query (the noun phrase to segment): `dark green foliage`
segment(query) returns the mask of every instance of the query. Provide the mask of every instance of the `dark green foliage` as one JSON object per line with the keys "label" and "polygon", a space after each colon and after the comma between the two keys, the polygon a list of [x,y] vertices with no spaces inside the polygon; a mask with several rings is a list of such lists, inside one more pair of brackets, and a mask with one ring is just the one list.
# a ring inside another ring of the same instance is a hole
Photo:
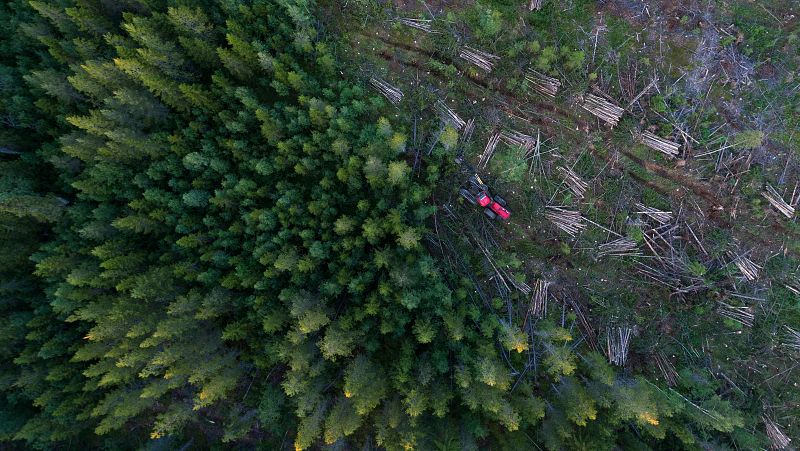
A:
{"label": "dark green foliage", "polygon": [[[62,0],[54,2],[8,2],[0,7],[0,26],[19,37],[0,39],[3,128],[0,181],[0,311],[6,319],[0,327],[0,442],[33,447],[178,447],[189,441],[199,447],[259,441],[264,448],[373,445],[391,449],[480,449],[489,445],[518,450],[534,441],[552,449],[602,449],[629,442],[652,444],[676,436],[687,447],[730,433],[743,433],[741,416],[707,384],[693,383],[686,398],[641,379],[620,378],[599,355],[572,346],[571,328],[542,321],[534,332],[544,360],[528,376],[508,369],[526,367],[521,353],[530,347],[523,328],[469,302],[472,281],[451,282],[424,248],[435,174],[417,178],[405,156],[409,132],[377,115],[386,103],[340,73],[327,43],[319,35],[312,2],[300,0],[207,1],[125,0]],[[543,49],[576,70],[586,56],[569,43]],[[480,19],[486,40],[499,33],[496,13],[489,10]],[[694,401],[715,414],[713,423],[691,410]],[[443,146],[456,146],[458,135],[447,129]],[[516,268],[523,264],[512,255],[506,263]]]}

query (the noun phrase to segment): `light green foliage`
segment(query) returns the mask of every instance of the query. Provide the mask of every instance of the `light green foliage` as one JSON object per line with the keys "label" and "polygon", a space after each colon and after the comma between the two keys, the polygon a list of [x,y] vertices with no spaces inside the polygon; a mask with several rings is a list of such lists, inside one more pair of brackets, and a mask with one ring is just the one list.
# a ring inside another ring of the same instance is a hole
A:
{"label": "light green foliage", "polygon": [[406,147],[406,141],[407,139],[405,135],[401,133],[394,133],[391,138],[389,142],[389,146],[393,151],[397,153],[401,153],[405,151]]}
{"label": "light green foliage", "polygon": [[735,135],[734,140],[734,146],[739,149],[753,149],[761,146],[764,140],[765,136],[764,132],[759,130],[746,130]]}
{"label": "light green foliage", "polygon": [[399,185],[405,182],[408,178],[411,168],[403,161],[394,161],[388,164],[388,180],[391,185]]}
{"label": "light green foliage", "polygon": [[536,59],[535,66],[537,70],[547,73],[551,71],[552,65],[557,59],[557,52],[555,47],[550,46],[543,48],[541,52]]}
{"label": "light green foliage", "polygon": [[561,376],[567,376],[572,375],[577,367],[577,361],[575,356],[568,348],[562,347],[558,347],[553,349],[549,355],[545,358],[544,362],[547,368],[548,373],[557,381]]}
{"label": "light green foliage", "polygon": [[585,52],[578,50],[572,50],[567,47],[561,47],[561,53],[564,60],[563,64],[564,68],[570,71],[574,71],[579,69],[583,67],[585,56]]}
{"label": "light green foliage", "polygon": [[490,8],[481,8],[479,12],[480,35],[486,38],[491,38],[497,35],[501,30],[503,26],[502,14],[498,11]]}
{"label": "light green foliage", "polygon": [[455,148],[458,143],[459,137],[458,132],[455,128],[450,125],[447,125],[440,136],[439,139],[440,142],[445,149],[445,150],[449,151]]}

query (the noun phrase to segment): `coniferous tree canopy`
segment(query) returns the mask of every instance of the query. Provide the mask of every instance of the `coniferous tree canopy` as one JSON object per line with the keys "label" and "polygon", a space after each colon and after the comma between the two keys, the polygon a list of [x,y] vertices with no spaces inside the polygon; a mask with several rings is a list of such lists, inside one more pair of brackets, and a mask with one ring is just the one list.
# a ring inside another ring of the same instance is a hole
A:
{"label": "coniferous tree canopy", "polygon": [[[471,301],[472,281],[446,276],[423,242],[435,208],[429,200],[439,171],[431,164],[415,176],[405,150],[410,131],[392,120],[388,103],[341,70],[315,17],[312,0],[65,0],[43,1],[11,0],[0,5],[0,116],[0,311],[0,443],[37,448],[137,448],[160,443],[172,449],[188,443],[201,448],[223,443],[267,449],[376,446],[388,449],[528,449],[611,449],[615,446],[677,448],[729,442],[734,434],[747,435],[741,415],[703,379],[677,391],[635,377],[621,377],[600,354],[576,351],[571,331],[551,322],[539,322],[536,336],[545,356],[536,374],[511,374],[508,364],[530,345],[524,332]],[[441,145],[448,150],[456,146],[459,134],[448,126]]]}

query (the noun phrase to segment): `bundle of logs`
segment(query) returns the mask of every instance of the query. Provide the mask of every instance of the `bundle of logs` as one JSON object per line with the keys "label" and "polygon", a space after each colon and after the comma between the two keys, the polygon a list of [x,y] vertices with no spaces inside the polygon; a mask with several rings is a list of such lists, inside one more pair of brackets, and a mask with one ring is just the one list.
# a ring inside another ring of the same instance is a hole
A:
{"label": "bundle of logs", "polygon": [[421,30],[428,33],[437,33],[432,28],[430,19],[424,19],[402,18],[396,19],[402,24],[413,28]]}
{"label": "bundle of logs", "polygon": [[781,213],[791,220],[795,214],[795,209],[790,203],[786,202],[780,194],[770,185],[766,185],[765,191],[762,194],[763,197],[767,199],[770,204],[774,207]]}
{"label": "bundle of logs", "polygon": [[611,126],[612,128],[617,125],[624,112],[624,109],[612,103],[611,102],[593,94],[586,94],[583,99],[582,108],[594,115]]}
{"label": "bundle of logs", "polygon": [[495,63],[500,59],[498,56],[485,52],[466,46],[465,46],[460,50],[459,57],[475,65],[488,72],[492,70]]}
{"label": "bundle of logs", "polygon": [[640,139],[643,144],[648,147],[664,154],[669,158],[673,159],[679,156],[680,150],[680,145],[669,140],[660,137],[649,131],[646,131],[641,134]]}
{"label": "bundle of logs", "polygon": [[752,308],[747,306],[733,306],[723,301],[719,301],[718,311],[720,315],[747,327],[752,327],[753,325],[755,315]]}
{"label": "bundle of logs", "polygon": [[371,85],[380,93],[387,98],[390,102],[394,104],[398,104],[402,100],[403,96],[403,92],[397,88],[394,87],[388,83],[378,78],[372,77],[370,80]]}
{"label": "bundle of logs", "polygon": [[526,156],[537,146],[538,139],[514,130],[503,130],[494,134],[490,137],[484,150],[479,159],[479,167],[485,168],[488,164],[495,152],[497,144],[502,141],[509,145],[518,147],[523,149]]}
{"label": "bundle of logs", "polygon": [[531,300],[531,312],[535,317],[540,318],[544,317],[546,315],[548,299],[548,289],[552,282],[540,279],[537,279],[533,288],[533,296]]}
{"label": "bundle of logs", "polygon": [[745,255],[737,255],[729,251],[728,255],[732,260],[734,264],[739,270],[746,279],[750,281],[754,281],[758,278],[760,267],[757,265]]}
{"label": "bundle of logs", "polygon": [[481,155],[479,159],[479,167],[485,168],[494,154],[497,145],[500,141],[501,137],[501,133],[494,133],[489,139],[486,146],[484,151]]}
{"label": "bundle of logs", "polygon": [[579,211],[575,211],[567,210],[560,206],[547,206],[547,211],[544,216],[555,225],[559,229],[572,236],[574,236],[586,228],[586,224],[583,223],[583,219]]}
{"label": "bundle of logs", "polygon": [[628,354],[630,341],[633,331],[632,327],[622,326],[607,328],[607,354],[610,363],[619,366],[624,366]]}
{"label": "bundle of logs", "polygon": [[556,168],[561,174],[564,180],[564,182],[575,195],[579,199],[583,199],[585,192],[589,185],[576,173],[570,168],[560,166]]}
{"label": "bundle of logs", "polygon": [[543,0],[531,0],[529,6],[529,10],[532,11],[541,9],[543,2]]}
{"label": "bundle of logs", "polygon": [[463,119],[461,119],[444,101],[440,100],[436,103],[435,107],[437,111],[445,122],[448,123],[458,130],[460,130],[465,127],[466,123]]}
{"label": "bundle of logs", "polygon": [[790,446],[791,440],[778,426],[778,425],[766,417],[761,417],[765,425],[767,436],[772,445],[772,449],[779,450],[786,449]]}
{"label": "bundle of logs", "polygon": [[475,128],[475,122],[474,118],[470,118],[466,123],[462,131],[460,139],[462,143],[466,143],[470,141],[474,132]]}
{"label": "bundle of logs", "polygon": [[635,206],[639,211],[635,212],[638,214],[643,214],[649,217],[657,222],[662,225],[670,223],[672,220],[672,212],[664,211],[659,210],[651,207],[646,206],[638,202]]}
{"label": "bundle of logs", "polygon": [[601,244],[598,248],[597,257],[599,259],[608,256],[615,256],[619,257],[626,256],[640,256],[641,254],[637,244],[633,239],[626,237],[620,238],[610,242]]}
{"label": "bundle of logs", "polygon": [[785,324],[786,334],[783,344],[785,346],[796,351],[800,351],[800,332],[792,328]]}
{"label": "bundle of logs", "polygon": [[525,78],[532,88],[537,92],[543,95],[551,98],[555,97],[562,83],[557,79],[540,73],[534,70],[530,69],[526,73]]}
{"label": "bundle of logs", "polygon": [[678,379],[678,374],[674,367],[666,356],[662,352],[658,352],[653,356],[657,367],[662,373],[668,386],[673,386],[677,385]]}

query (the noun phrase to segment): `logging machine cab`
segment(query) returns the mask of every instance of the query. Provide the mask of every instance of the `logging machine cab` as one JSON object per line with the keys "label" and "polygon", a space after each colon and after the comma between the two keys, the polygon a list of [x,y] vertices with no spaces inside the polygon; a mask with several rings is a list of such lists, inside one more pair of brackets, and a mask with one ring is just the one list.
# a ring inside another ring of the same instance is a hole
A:
{"label": "logging machine cab", "polygon": [[501,196],[491,196],[488,186],[483,183],[479,176],[474,175],[469,178],[469,188],[462,188],[459,193],[469,202],[484,208],[484,214],[491,219],[500,218],[507,221],[511,214],[507,207],[506,201]]}

